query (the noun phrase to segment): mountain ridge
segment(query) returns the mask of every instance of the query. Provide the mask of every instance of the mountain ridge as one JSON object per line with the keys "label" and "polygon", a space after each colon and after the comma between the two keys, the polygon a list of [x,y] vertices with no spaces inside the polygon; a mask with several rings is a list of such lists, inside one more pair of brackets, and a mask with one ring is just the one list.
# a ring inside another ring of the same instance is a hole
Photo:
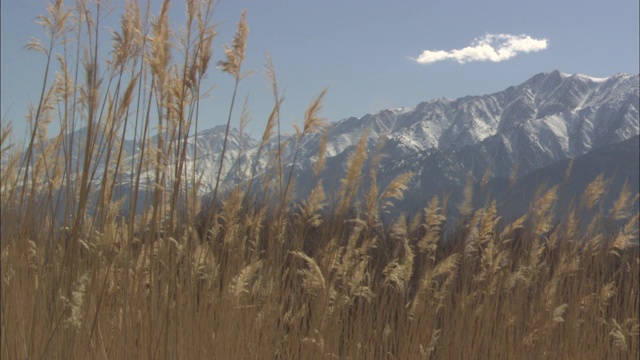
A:
{"label": "mountain ridge", "polygon": [[[336,193],[344,176],[346,165],[362,136],[366,136],[366,148],[369,156],[380,143],[380,152],[385,155],[379,162],[376,169],[378,186],[383,188],[401,174],[408,172],[415,173],[405,194],[417,202],[425,202],[444,188],[460,188],[470,174],[476,182],[486,176],[490,179],[509,178],[515,173],[519,179],[534,171],[560,161],[581,156],[601,147],[619,143],[639,135],[639,74],[617,74],[603,79],[581,74],[568,74],[555,70],[550,72],[536,74],[524,82],[490,94],[462,97],[455,99],[438,98],[422,102],[413,107],[384,109],[372,114],[339,120],[329,126],[326,148],[326,170],[316,179],[312,170],[318,155],[322,134],[311,134],[303,137],[296,150],[295,135],[283,136],[282,162],[287,175],[295,156],[295,198],[304,199],[321,179],[327,193]],[[224,189],[246,180],[255,168],[258,176],[268,173],[274,165],[270,160],[279,147],[276,138],[268,140],[257,159],[259,141],[235,129],[230,129],[222,176]],[[214,189],[220,158],[220,153],[226,127],[220,125],[188,137],[185,166],[187,172],[195,171],[201,182],[199,191],[202,196]],[[135,163],[137,150],[132,141],[125,141],[124,148],[126,162]],[[125,190],[131,177],[125,170],[117,185]],[[366,162],[361,176],[366,186],[369,173]],[[75,141],[81,142],[81,129],[76,132]],[[152,172],[147,172],[145,178],[153,176]]]}
{"label": "mountain ridge", "polygon": [[[536,75],[523,83],[492,94],[477,96],[467,96],[453,100],[440,98],[420,103],[414,108],[390,109],[358,118],[343,119],[332,127],[349,130],[351,135],[335,134],[333,138],[343,141],[339,148],[352,152],[359,137],[352,135],[367,127],[364,120],[376,126],[386,118],[386,124],[394,124],[384,136],[388,138],[381,152],[388,156],[379,163],[378,185],[385,186],[401,173],[412,171],[415,175],[408,191],[409,196],[428,199],[436,192],[430,189],[459,186],[465,183],[468,173],[477,181],[490,169],[490,178],[508,177],[515,172],[521,177],[531,172],[560,160],[580,156],[594,149],[626,140],[638,134],[638,75],[619,74],[603,79],[593,78],[582,74],[570,75],[555,71]],[[327,173],[332,175],[321,178],[328,189],[336,189],[344,171],[344,160],[349,156],[327,153]],[[314,180],[309,171],[310,163],[300,166],[298,181],[298,195],[303,198],[311,189]],[[379,137],[377,131],[368,133],[368,147],[371,152]],[[305,152],[309,158],[317,151],[317,147],[307,145]],[[330,132],[328,148],[332,147],[332,137]],[[344,143],[345,138],[354,138],[350,143]]]}

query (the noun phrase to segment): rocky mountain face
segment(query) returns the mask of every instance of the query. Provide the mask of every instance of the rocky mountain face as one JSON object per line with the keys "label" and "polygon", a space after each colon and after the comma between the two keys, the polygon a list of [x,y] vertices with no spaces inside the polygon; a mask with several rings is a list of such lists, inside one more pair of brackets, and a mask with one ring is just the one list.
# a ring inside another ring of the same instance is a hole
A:
{"label": "rocky mountain face", "polygon": [[[614,201],[618,199],[621,189],[625,186],[630,190],[630,194],[637,194],[640,190],[640,163],[639,159],[640,141],[640,136],[636,135],[629,139],[618,143],[603,146],[575,158],[558,161],[532,172],[512,183],[505,179],[500,178],[494,179],[487,184],[485,192],[495,199],[502,208],[503,213],[518,216],[527,212],[529,205],[535,198],[536,194],[541,188],[548,189],[554,186],[558,186],[558,199],[557,210],[565,211],[579,204],[588,185],[600,175],[604,178],[605,188],[602,198],[591,214],[581,214],[586,217],[598,212],[601,204],[606,216]],[[475,206],[482,206],[483,197],[477,197]],[[638,201],[633,205],[638,212]]]}
{"label": "rocky mountain face", "polygon": [[[365,136],[367,155],[370,159],[376,152],[383,154],[376,166],[377,183],[381,190],[400,174],[410,172],[414,174],[403,201],[398,204],[398,210],[411,212],[422,209],[433,196],[448,192],[457,193],[470,175],[476,183],[484,178],[494,184],[511,177],[526,185],[535,172],[571,158],[577,158],[596,150],[632,139],[639,134],[639,75],[619,74],[606,78],[595,78],[579,74],[570,75],[555,71],[536,75],[523,83],[493,94],[465,97],[453,100],[441,98],[423,102],[412,108],[387,109],[358,118],[352,117],[333,123],[329,129],[326,150],[326,168],[317,178],[312,171],[317,158],[323,133],[304,136],[299,145],[293,175],[295,179],[295,196],[303,200],[321,179],[328,194],[337,193],[347,165],[361,137]],[[278,146],[276,140],[270,140],[259,152],[259,142],[233,129],[230,133],[222,177],[226,186],[246,180],[254,170],[259,177],[272,171],[276,165],[272,160]],[[219,126],[188,138],[186,171],[194,170],[202,183],[200,191],[203,195],[211,192],[215,184],[225,127]],[[288,175],[296,152],[294,137],[283,137],[283,143],[287,143],[282,152],[283,173]],[[605,165],[594,161],[593,168],[603,165],[625,168],[633,158],[638,165],[637,151],[634,158],[613,156]],[[129,141],[124,145],[125,157],[133,163],[138,150]],[[369,161],[365,161],[361,176],[365,190],[369,183]],[[126,188],[129,175],[124,173],[119,187]],[[629,181],[638,182],[637,171]]]}
{"label": "rocky mountain face", "polygon": [[[569,75],[555,71],[536,75],[524,83],[493,94],[478,96],[469,96],[455,100],[437,99],[422,103],[413,108],[383,110],[376,114],[342,120],[332,126],[329,135],[327,169],[322,177],[326,187],[336,189],[344,172],[345,162],[353,151],[362,131],[368,129],[368,147],[371,152],[382,135],[387,138],[381,152],[385,155],[378,168],[378,184],[383,187],[404,171],[415,173],[401,208],[414,209],[425,205],[431,197],[448,189],[453,190],[464,184],[469,173],[476,182],[486,176],[490,179],[508,178],[514,175],[521,180],[532,172],[562,160],[578,157],[601,147],[619,143],[639,134],[639,75],[620,74],[602,79],[579,75]],[[308,192],[314,183],[310,169],[311,161],[300,166],[297,191],[301,197]],[[318,138],[305,143],[305,152],[310,160],[317,150]]]}

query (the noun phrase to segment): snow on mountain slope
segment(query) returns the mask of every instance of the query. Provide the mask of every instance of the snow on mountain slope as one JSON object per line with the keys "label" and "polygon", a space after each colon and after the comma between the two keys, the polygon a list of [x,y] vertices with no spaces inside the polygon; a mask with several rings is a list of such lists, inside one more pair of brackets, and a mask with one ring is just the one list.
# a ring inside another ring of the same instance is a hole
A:
{"label": "snow on mountain slope", "polygon": [[[386,156],[378,170],[380,185],[384,186],[399,174],[409,171],[417,173],[409,192],[414,196],[428,198],[438,187],[460,185],[468,174],[479,180],[489,168],[491,177],[507,177],[515,170],[521,176],[559,160],[576,157],[599,147],[623,141],[639,134],[638,95],[638,75],[618,74],[605,79],[599,79],[580,74],[570,75],[555,71],[537,75],[521,84],[493,94],[478,96],[469,96],[453,100],[440,98],[422,103],[413,108],[400,111],[387,110],[360,118],[349,118],[334,124],[329,136],[328,171],[331,176],[324,179],[327,186],[337,188],[340,174],[344,171],[344,161],[357,143],[361,129],[369,128],[369,148],[373,148],[379,136],[383,134],[388,138],[382,151]],[[302,196],[313,186],[313,178],[305,175],[309,169],[304,166],[300,170],[298,194]],[[305,144],[307,154],[316,154],[319,136]]]}
{"label": "snow on mountain slope", "polygon": [[[557,161],[582,155],[602,146],[619,143],[639,134],[639,75],[619,74],[606,78],[595,78],[579,74],[571,75],[555,71],[536,75],[523,83],[492,94],[463,97],[455,100],[440,98],[423,102],[412,108],[387,109],[358,118],[352,117],[333,123],[330,128],[326,152],[327,168],[320,176],[328,193],[338,190],[348,160],[366,129],[367,147],[370,154],[380,139],[386,139],[381,150],[385,156],[378,166],[378,186],[384,187],[397,176],[408,171],[416,173],[406,194],[416,201],[426,201],[444,188],[451,188],[463,184],[468,174],[479,180],[488,170],[491,177],[508,177],[516,170],[520,177]],[[254,163],[257,176],[268,172],[276,165],[272,160],[279,146],[275,138],[267,142],[257,158],[259,142],[232,128],[223,167],[223,186],[245,181],[253,171]],[[201,179],[200,193],[206,194],[215,187],[225,127],[219,126],[188,138],[185,167],[188,173],[194,170]],[[296,179],[296,196],[305,197],[316,182],[312,169],[317,157],[322,134],[312,134],[302,138],[296,160],[294,175]],[[286,175],[296,153],[295,136],[282,136],[282,161]],[[133,142],[126,142],[124,150],[128,163],[135,163],[139,149],[134,149]],[[124,171],[120,185],[125,188],[131,176]],[[365,168],[362,175],[369,174]]]}

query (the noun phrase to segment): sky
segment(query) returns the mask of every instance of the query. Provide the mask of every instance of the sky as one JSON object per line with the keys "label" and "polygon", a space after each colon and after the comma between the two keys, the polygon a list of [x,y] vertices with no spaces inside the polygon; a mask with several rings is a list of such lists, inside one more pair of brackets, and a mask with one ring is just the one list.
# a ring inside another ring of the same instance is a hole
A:
{"label": "sky", "polygon": [[[306,107],[324,88],[328,89],[321,115],[331,122],[354,116],[358,117],[388,108],[412,107],[422,102],[441,97],[454,99],[468,95],[490,94],[521,83],[538,73],[559,70],[565,73],[580,73],[595,77],[605,77],[620,73],[639,73],[639,0],[541,0],[537,1],[503,0],[474,1],[470,0],[407,0],[394,2],[377,0],[328,1],[258,0],[220,0],[213,18],[219,34],[214,41],[214,61],[223,60],[222,45],[231,41],[242,10],[246,8],[249,31],[245,69],[254,73],[240,83],[238,96],[241,101],[248,96],[252,119],[246,130],[254,137],[260,136],[273,104],[273,99],[264,74],[265,51],[269,52],[274,64],[279,87],[286,97],[281,110],[283,132],[293,132],[292,124],[302,122]],[[34,19],[44,11],[47,0],[1,0],[0,111],[3,123],[11,121],[18,137],[28,129],[24,118],[29,102],[37,102],[44,72],[44,55],[23,49],[30,37],[45,38]],[[215,86],[209,98],[203,100],[199,127],[203,129],[225,123],[232,92],[232,78],[211,66],[206,85]],[[184,22],[184,2],[173,0],[170,24],[179,28]],[[124,1],[112,0],[114,11],[103,23],[115,29]],[[154,1],[155,15],[160,1]],[[236,110],[235,127],[240,114]]]}

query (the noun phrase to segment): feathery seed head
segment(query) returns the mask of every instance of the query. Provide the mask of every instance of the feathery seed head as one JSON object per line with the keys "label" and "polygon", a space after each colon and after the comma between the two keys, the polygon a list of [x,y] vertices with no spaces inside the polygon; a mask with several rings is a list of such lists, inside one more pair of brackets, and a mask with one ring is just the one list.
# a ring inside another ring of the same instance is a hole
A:
{"label": "feathery seed head", "polygon": [[631,191],[626,180],[617,199],[614,203],[610,211],[610,213],[614,220],[622,220],[628,218],[631,212],[633,206],[638,200],[640,195],[631,196]]}
{"label": "feathery seed head", "polygon": [[608,183],[608,181],[604,179],[604,174],[600,173],[587,187],[585,191],[584,196],[586,200],[586,206],[587,210],[591,210],[600,199],[606,188]]}
{"label": "feathery seed head", "polygon": [[555,308],[552,315],[553,322],[560,323],[558,322],[563,322],[565,321],[563,316],[567,309],[569,304],[565,303]]}
{"label": "feathery seed head", "polygon": [[321,111],[324,97],[329,89],[325,88],[308,107],[305,112],[304,125],[302,134],[304,135],[313,133],[317,133],[321,131],[328,126],[326,119],[319,117],[319,112]]}
{"label": "feathery seed head", "polygon": [[326,163],[326,150],[329,137],[329,131],[327,128],[322,136],[320,142],[318,151],[317,160],[315,164],[313,169],[315,177],[318,177],[320,173],[324,170]]}
{"label": "feathery seed head", "polygon": [[407,172],[400,175],[395,178],[387,187],[380,196],[381,210],[385,209],[392,206],[392,200],[402,200],[404,197],[404,191],[408,189],[408,185],[411,179],[415,174],[411,172]]}
{"label": "feathery seed head", "polygon": [[241,73],[241,68],[245,58],[246,44],[249,29],[246,20],[247,9],[242,12],[240,20],[237,25],[236,34],[231,45],[224,45],[224,52],[226,57],[226,61],[219,61],[218,64],[223,72],[226,72],[232,75],[236,80],[240,80],[245,75]]}
{"label": "feathery seed head", "polygon": [[467,177],[466,184],[464,190],[464,195],[462,203],[458,207],[461,216],[466,217],[470,216],[473,211],[473,179],[470,173]]}
{"label": "feathery seed head", "polygon": [[82,320],[83,316],[82,311],[84,300],[86,287],[89,281],[89,277],[88,273],[84,273],[77,281],[74,289],[72,293],[72,298],[70,302],[71,308],[71,314],[67,321],[68,325],[77,331],[81,328]]}
{"label": "feathery seed head", "polygon": [[310,269],[304,269],[297,271],[303,278],[303,286],[306,293],[312,296],[316,296],[322,293],[326,288],[325,279],[320,268],[315,260],[304,253],[299,251],[292,251],[291,254],[304,260],[308,265]]}

